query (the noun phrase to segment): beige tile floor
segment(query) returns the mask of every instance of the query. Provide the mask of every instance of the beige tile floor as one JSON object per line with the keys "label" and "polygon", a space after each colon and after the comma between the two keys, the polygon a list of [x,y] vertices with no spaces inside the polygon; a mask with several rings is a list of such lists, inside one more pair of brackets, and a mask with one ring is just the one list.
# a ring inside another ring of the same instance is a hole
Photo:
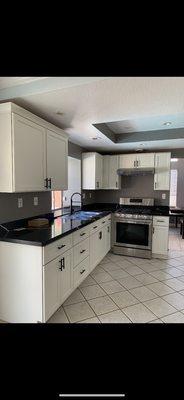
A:
{"label": "beige tile floor", "polygon": [[149,260],[132,257],[127,257],[116,255],[110,252],[107,255],[95,269],[65,302],[50,319],[47,323],[184,323],[184,239],[182,240],[179,234],[179,229],[170,229],[169,242],[169,249],[168,256],[163,259],[153,259]]}
{"label": "beige tile floor", "polygon": [[66,301],[63,305],[52,317],[48,322],[53,323],[57,322],[93,323],[180,323],[184,323],[184,242],[179,234],[179,229],[171,228],[169,238],[169,249],[168,256],[163,259],[151,259],[151,260],[115,255],[110,252],[108,254],[72,295]]}

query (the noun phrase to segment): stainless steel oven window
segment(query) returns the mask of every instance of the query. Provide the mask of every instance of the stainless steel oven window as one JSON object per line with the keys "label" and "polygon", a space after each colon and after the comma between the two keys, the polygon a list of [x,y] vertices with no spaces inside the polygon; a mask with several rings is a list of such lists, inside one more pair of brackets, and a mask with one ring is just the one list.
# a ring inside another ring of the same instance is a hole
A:
{"label": "stainless steel oven window", "polygon": [[143,249],[151,249],[152,241],[152,221],[148,221],[134,220],[129,221],[120,219],[115,219],[114,222],[113,236],[113,240],[114,244],[119,246],[136,248]]}

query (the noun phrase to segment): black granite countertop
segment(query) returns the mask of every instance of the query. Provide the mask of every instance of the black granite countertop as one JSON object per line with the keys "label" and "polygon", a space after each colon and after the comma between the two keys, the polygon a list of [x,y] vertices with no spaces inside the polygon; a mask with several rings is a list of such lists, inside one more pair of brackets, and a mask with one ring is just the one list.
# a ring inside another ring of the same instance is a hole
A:
{"label": "black granite countertop", "polygon": [[[84,210],[105,211],[115,212],[116,211],[121,207],[122,210],[123,208],[123,206],[119,206],[119,204],[117,203],[95,203],[91,204],[85,205],[83,207]],[[153,205],[155,206],[150,206],[148,207],[149,211],[149,214],[153,216],[169,216],[169,206],[157,205]],[[126,210],[128,207],[130,210],[134,208],[134,206],[130,205],[132,206],[125,206]],[[139,208],[143,207],[146,208],[143,206],[139,206]],[[136,208],[138,207],[136,206],[135,206]]]}
{"label": "black granite countertop", "polygon": [[[49,220],[49,226],[41,228],[28,228],[27,223],[28,219],[16,221],[10,223],[2,224],[10,231],[8,232],[1,228],[0,229],[0,241],[10,242],[24,244],[39,246],[44,246],[69,234],[76,230],[80,229],[89,224],[109,214],[109,211],[100,211],[100,215],[90,218],[86,220],[78,219],[68,219],[69,215],[59,216],[53,219],[53,213],[46,216]],[[23,227],[27,229],[20,231],[15,231],[18,227]],[[32,217],[28,220],[33,219]]]}

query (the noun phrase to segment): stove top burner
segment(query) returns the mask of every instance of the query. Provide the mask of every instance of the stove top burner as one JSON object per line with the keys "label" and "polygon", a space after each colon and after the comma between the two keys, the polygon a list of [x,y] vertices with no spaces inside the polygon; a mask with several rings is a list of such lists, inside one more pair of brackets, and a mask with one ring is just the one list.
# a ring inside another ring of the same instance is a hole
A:
{"label": "stove top burner", "polygon": [[152,214],[152,210],[148,207],[144,208],[146,207],[141,208],[143,207],[119,207],[117,210],[118,213],[129,214],[133,214],[146,215],[150,215]]}

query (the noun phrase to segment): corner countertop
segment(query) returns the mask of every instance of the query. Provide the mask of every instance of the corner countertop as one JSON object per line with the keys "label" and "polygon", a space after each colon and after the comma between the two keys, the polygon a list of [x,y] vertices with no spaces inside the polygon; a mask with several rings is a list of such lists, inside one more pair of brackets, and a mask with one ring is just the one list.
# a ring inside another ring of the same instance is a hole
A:
{"label": "corner countertop", "polygon": [[[86,220],[74,219],[72,220],[66,217],[68,215],[60,216],[50,220],[49,226],[41,228],[28,228],[24,231],[19,231],[15,232],[12,228],[19,227],[21,226],[20,221],[15,221],[13,225],[9,224],[2,224],[6,226],[9,230],[11,226],[11,230],[8,232],[2,229],[0,231],[0,241],[16,243],[30,245],[41,246],[45,246],[61,238],[62,237],[67,235],[109,214],[111,211],[103,211],[99,210],[100,214],[98,216],[92,217]],[[26,221],[21,225],[26,228]]]}

